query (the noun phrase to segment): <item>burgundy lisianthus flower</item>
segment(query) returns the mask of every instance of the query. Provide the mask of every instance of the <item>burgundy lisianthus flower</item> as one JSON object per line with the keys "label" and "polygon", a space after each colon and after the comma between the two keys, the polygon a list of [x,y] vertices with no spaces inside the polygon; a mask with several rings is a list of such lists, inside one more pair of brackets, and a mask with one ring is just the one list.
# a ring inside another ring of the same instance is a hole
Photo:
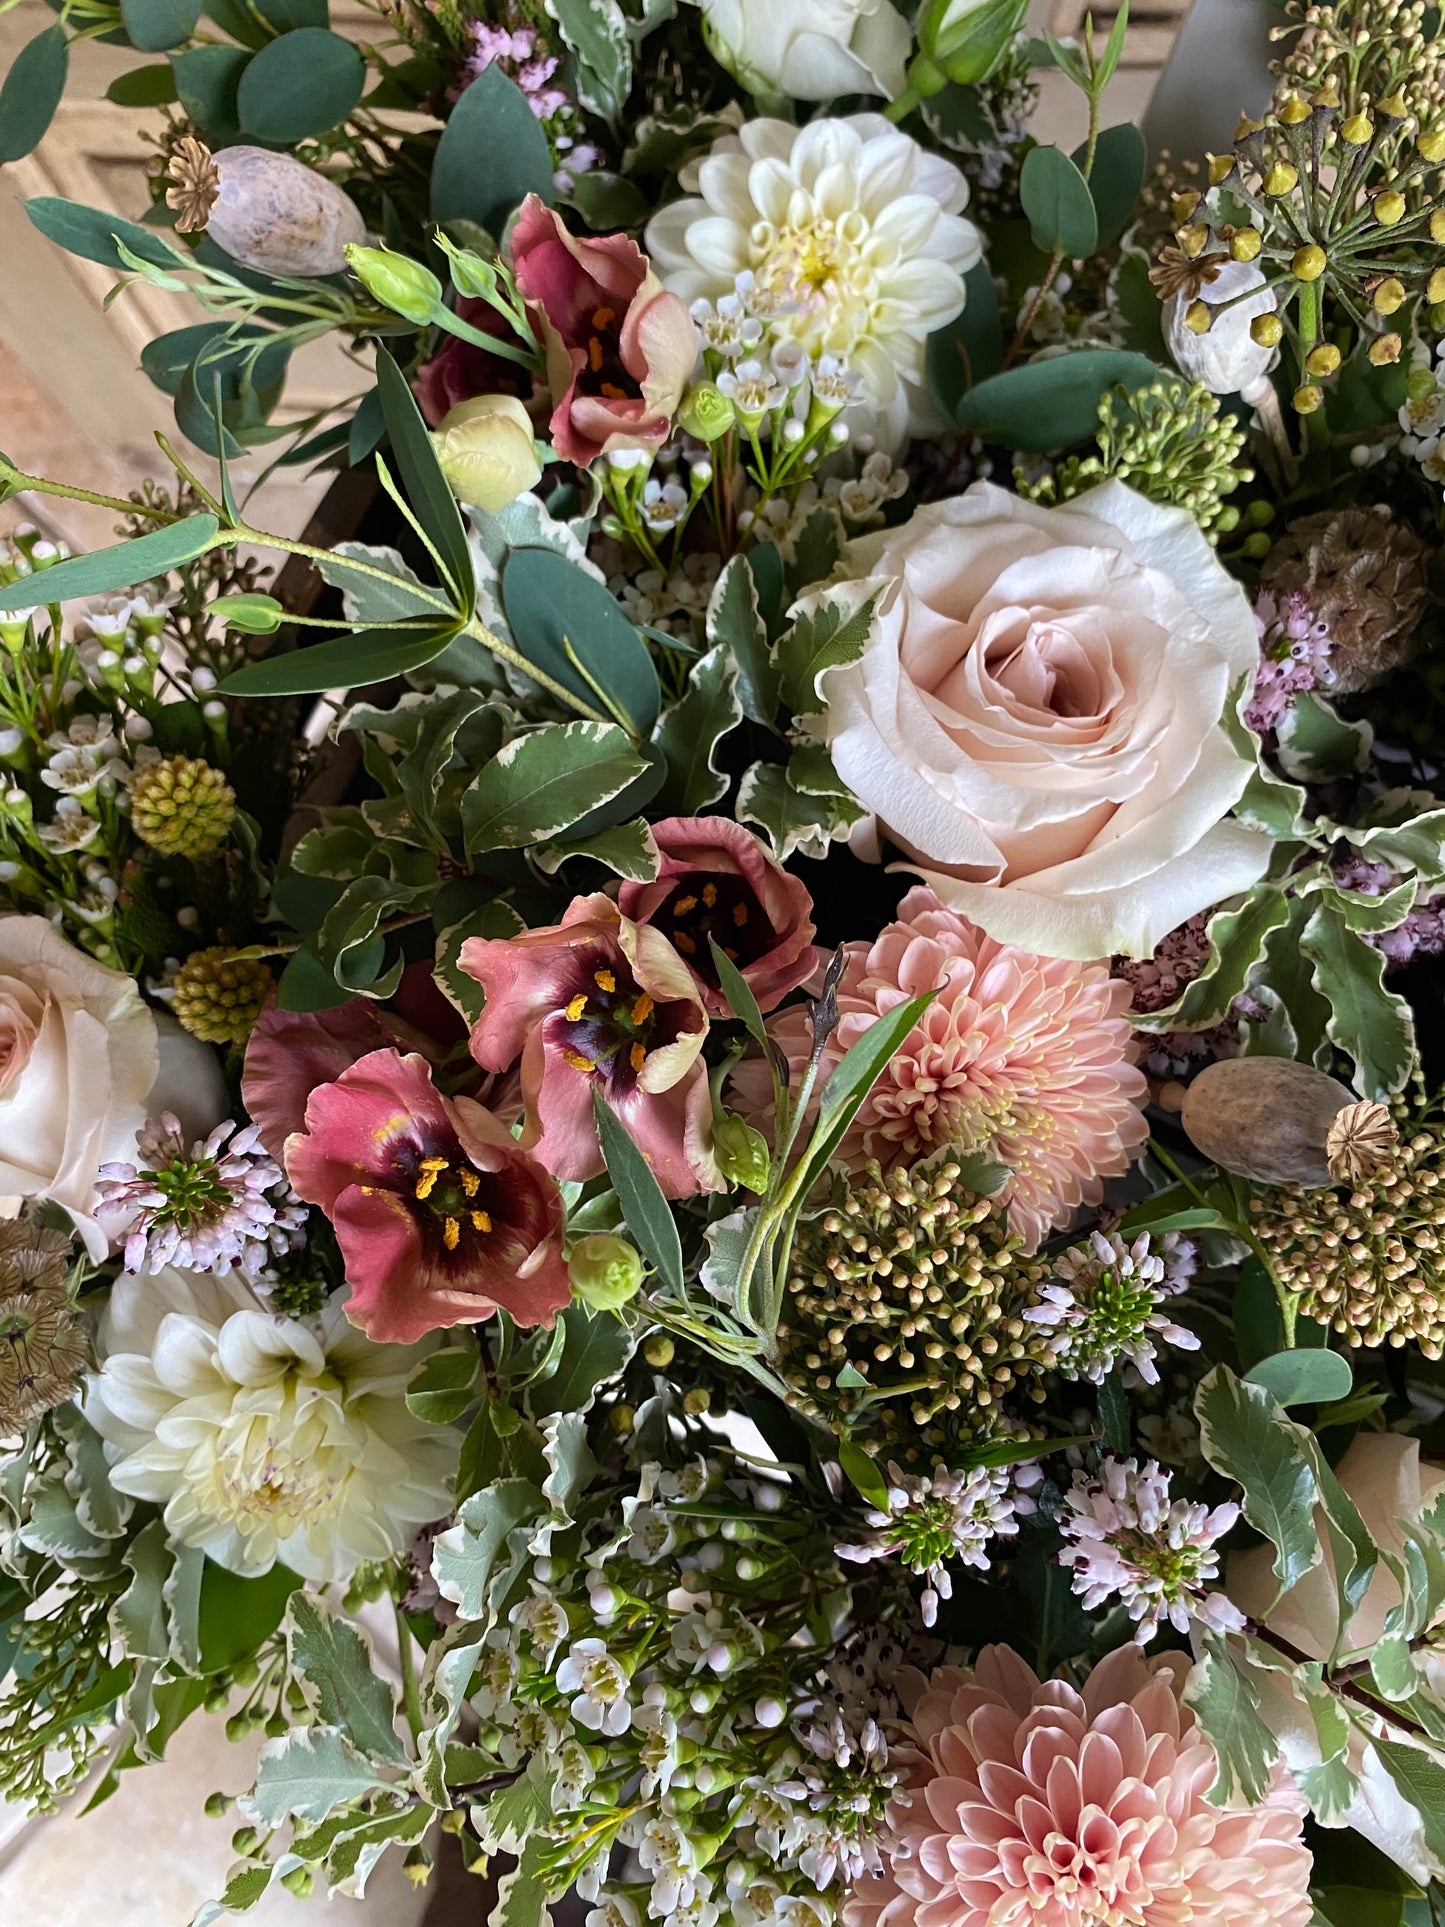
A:
{"label": "burgundy lisianthus flower", "polygon": [[466,1026],[462,1017],[437,989],[432,968],[424,963],[408,965],[389,1007],[358,997],[332,1009],[315,1012],[287,1012],[273,1001],[262,1013],[246,1046],[241,1093],[248,1117],[259,1126],[261,1141],[270,1156],[281,1161],[288,1137],[304,1128],[307,1101],[316,1086],[332,1081],[365,1054],[391,1047],[421,1054],[432,1066],[440,1066],[466,1043]]}
{"label": "burgundy lisianthus flower", "polygon": [[765,1013],[808,978],[817,964],[811,897],[804,884],[781,867],[757,837],[736,822],[720,816],[669,818],[653,826],[653,835],[662,858],[657,879],[648,883],[624,882],[617,901],[623,916],[661,930],[686,960],[712,1016],[729,1014],[712,960],[710,938],[738,968]]}
{"label": "burgundy lisianthus flower", "polygon": [[611,899],[600,893],[574,899],[560,924],[497,940],[468,939],[460,948],[459,965],[482,985],[487,1001],[470,1039],[473,1055],[484,1068],[501,1071],[518,1062],[527,1121],[520,1141],[556,1177],[583,1181],[604,1172],[591,1095],[597,1088],[639,1145],[665,1194],[675,1198],[724,1187],[712,1150],[710,1094],[701,1049],[710,1023],[688,964],[659,930],[624,917]]}
{"label": "burgundy lisianthus flower", "polygon": [[412,1343],[431,1330],[484,1319],[500,1307],[523,1326],[550,1325],[571,1296],[563,1245],[564,1206],[557,1184],[488,1110],[467,1098],[449,1099],[436,1090],[425,1058],[386,1049],[373,1051],[310,1093],[303,1130],[287,1140],[285,1167],[300,1197],[323,1210],[334,1226],[351,1288],[346,1315],[376,1342]]}
{"label": "burgundy lisianthus flower", "polygon": [[664,290],[646,255],[624,234],[579,240],[535,194],[526,197],[509,241],[516,280],[545,353],[553,404],[550,431],[558,455],[582,467],[613,450],[657,447],[664,441],[698,355],[696,327],[681,297]]}
{"label": "burgundy lisianthus flower", "polygon": [[[528,404],[534,387],[527,368],[451,334],[442,335],[436,354],[418,368],[412,385],[421,411],[429,426],[436,429],[455,405],[483,394],[509,394]],[[479,297],[459,297],[455,303],[457,318],[484,332],[511,339],[507,323],[492,305]]]}

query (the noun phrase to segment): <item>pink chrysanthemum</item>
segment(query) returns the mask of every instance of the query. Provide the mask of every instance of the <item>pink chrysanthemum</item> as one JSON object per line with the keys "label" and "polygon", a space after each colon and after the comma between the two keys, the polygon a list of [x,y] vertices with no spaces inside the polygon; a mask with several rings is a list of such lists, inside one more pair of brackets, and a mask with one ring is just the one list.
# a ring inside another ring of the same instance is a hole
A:
{"label": "pink chrysanthemum", "polygon": [[[1012,1172],[1003,1192],[1011,1228],[1032,1251],[1052,1228],[1068,1223],[1081,1205],[1097,1203],[1106,1178],[1123,1173],[1148,1133],[1141,1107],[1147,1098],[1146,1080],[1134,1064],[1128,986],[1110,977],[1107,965],[1049,959],[999,943],[920,887],[911,889],[875,943],[850,943],[838,997],[840,1020],[823,1057],[823,1077],[872,1023],[909,997],[944,986],[878,1080],[839,1150],[842,1164],[913,1162],[943,1149],[983,1153]],[[812,1032],[804,1010],[790,1008],[770,1026],[797,1077],[809,1056]],[[744,1099],[763,1105],[767,1074],[760,1064],[742,1066],[738,1078]]]}
{"label": "pink chrysanthemum", "polygon": [[1304,1927],[1312,1912],[1308,1889],[1311,1859],[1300,1834],[1306,1805],[1281,1767],[1262,1805],[1242,1811],[1210,1805],[1207,1795],[1217,1776],[1217,1757],[1181,1698],[1190,1658],[1173,1652],[1148,1660],[1133,1645],[1114,1652],[1095,1667],[1080,1693],[1058,1679],[1043,1683],[1011,1649],[985,1647],[974,1670],[937,1670],[911,1712],[917,1747],[893,1754],[906,1770],[905,1793],[888,1808],[885,1872],[857,1880],[843,1910],[844,1927],[1168,1927],[1195,1927]]}

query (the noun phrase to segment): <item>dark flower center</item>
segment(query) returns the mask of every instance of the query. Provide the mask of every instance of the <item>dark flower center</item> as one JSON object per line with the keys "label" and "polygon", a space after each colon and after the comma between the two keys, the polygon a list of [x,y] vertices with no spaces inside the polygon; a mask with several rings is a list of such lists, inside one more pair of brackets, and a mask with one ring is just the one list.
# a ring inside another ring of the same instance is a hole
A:
{"label": "dark flower center", "polygon": [[641,397],[641,387],[622,362],[620,337],[622,316],[612,306],[602,305],[595,309],[590,318],[590,328],[583,343],[588,357],[587,367],[579,373],[577,385],[581,392],[599,395],[610,400],[636,399]]}
{"label": "dark flower center", "polygon": [[552,1034],[561,1042],[563,1056],[573,1069],[586,1073],[602,1073],[610,1089],[633,1089],[651,1051],[674,1040],[682,1029],[677,1002],[670,1002],[659,1008],[647,991],[621,961],[598,963],[559,1012],[560,1021]]}
{"label": "dark flower center", "polygon": [[457,1147],[448,1156],[436,1153],[409,1160],[404,1176],[416,1203],[424,1208],[415,1213],[429,1244],[449,1254],[462,1253],[491,1234],[505,1215],[503,1186],[497,1174],[478,1172]]}
{"label": "dark flower center", "polygon": [[681,878],[672,893],[659,906],[653,918],[654,925],[667,936],[697,976],[715,989],[718,981],[712,958],[710,939],[740,969],[764,955],[773,946],[774,934],[751,886],[740,875],[721,873],[702,882],[697,876]]}

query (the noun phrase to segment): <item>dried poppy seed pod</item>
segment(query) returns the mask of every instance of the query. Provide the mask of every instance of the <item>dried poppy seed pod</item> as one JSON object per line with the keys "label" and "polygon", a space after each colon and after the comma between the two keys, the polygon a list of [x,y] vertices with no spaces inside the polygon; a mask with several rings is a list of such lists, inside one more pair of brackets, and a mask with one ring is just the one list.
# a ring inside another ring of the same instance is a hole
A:
{"label": "dried poppy seed pod", "polygon": [[1190,1085],[1180,1114],[1183,1128],[1198,1151],[1221,1168],[1256,1182],[1321,1187],[1334,1183],[1325,1151],[1331,1125],[1341,1109],[1356,1102],[1352,1093],[1337,1080],[1304,1064],[1281,1058],[1254,1056],[1216,1062],[1206,1067]]}
{"label": "dried poppy seed pod", "polygon": [[333,181],[289,156],[242,144],[224,149],[212,156],[220,185],[206,223],[210,238],[239,264],[265,274],[307,278],[341,273],[346,267],[345,245],[365,242],[364,218],[347,194]]}

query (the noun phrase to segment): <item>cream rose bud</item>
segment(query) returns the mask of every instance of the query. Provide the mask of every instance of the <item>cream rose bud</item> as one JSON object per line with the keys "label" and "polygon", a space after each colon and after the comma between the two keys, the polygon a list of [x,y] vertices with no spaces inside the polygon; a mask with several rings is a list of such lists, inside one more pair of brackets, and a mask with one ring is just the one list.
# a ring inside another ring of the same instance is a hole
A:
{"label": "cream rose bud", "polygon": [[716,58],[754,95],[791,97],[800,100],[828,100],[851,94],[894,96],[902,92],[910,39],[909,26],[886,0],[701,0],[705,40]]}
{"label": "cream rose bud", "polygon": [[1119,952],[1141,956],[1187,917],[1248,888],[1265,870],[1270,840],[1226,819],[1250,775],[1222,720],[1257,661],[1257,632],[1249,603],[1186,511],[1159,506],[1114,480],[1059,508],[1043,508],[987,482],[917,512],[906,525],[862,538],[847,554],[854,583],[805,596],[801,608],[831,597],[878,598],[862,656],[824,673],[822,730],[841,778],[903,848],[941,900],[1001,941],[1042,955],[1087,960]]}
{"label": "cream rose bud", "polygon": [[1275,298],[1266,285],[1266,277],[1256,263],[1228,261],[1218,268],[1215,279],[1203,288],[1199,297],[1211,311],[1211,326],[1201,334],[1188,327],[1184,318],[1194,298],[1175,294],[1164,306],[1164,332],[1169,351],[1182,373],[1219,395],[1239,393],[1248,401],[1256,400],[1275,350],[1255,342],[1249,329],[1259,315],[1275,312]]}
{"label": "cream rose bud", "polygon": [[49,1199],[69,1212],[93,1259],[103,1259],[109,1246],[93,1215],[99,1166],[127,1156],[145,1119],[144,1101],[156,1078],[159,1060],[155,1023],[132,978],[102,966],[71,945],[42,916],[0,916],[0,1195]]}
{"label": "cream rose bud", "polygon": [[530,418],[521,402],[513,396],[489,393],[460,402],[450,410],[432,437],[442,471],[460,501],[493,514],[537,483],[542,473]]}

